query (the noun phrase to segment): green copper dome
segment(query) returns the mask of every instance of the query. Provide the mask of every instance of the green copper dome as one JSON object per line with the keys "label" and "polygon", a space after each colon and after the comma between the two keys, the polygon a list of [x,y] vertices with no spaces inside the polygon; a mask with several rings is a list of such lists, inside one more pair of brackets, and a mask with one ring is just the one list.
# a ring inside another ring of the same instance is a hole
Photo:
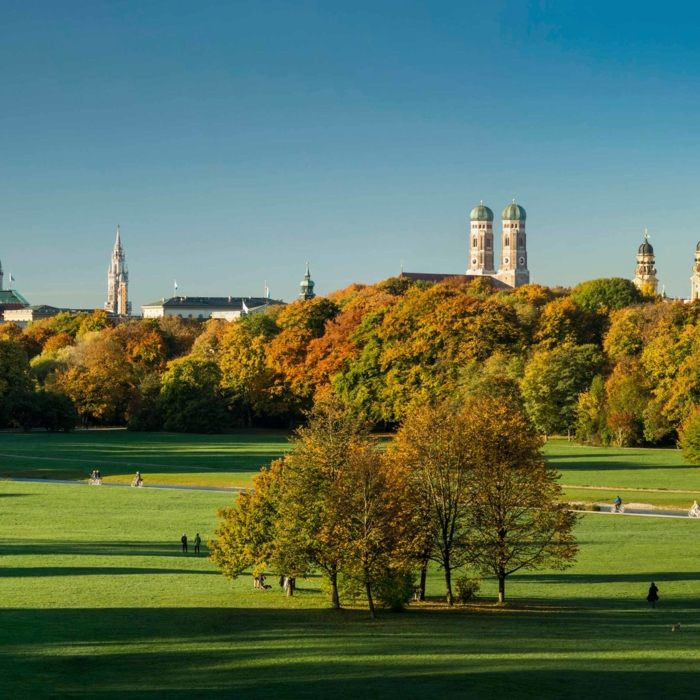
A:
{"label": "green copper dome", "polygon": [[524,208],[513,201],[504,208],[501,215],[502,220],[517,221],[526,221],[526,212]]}
{"label": "green copper dome", "polygon": [[470,221],[494,221],[494,216],[493,211],[482,203],[481,204],[473,208],[470,213]]}

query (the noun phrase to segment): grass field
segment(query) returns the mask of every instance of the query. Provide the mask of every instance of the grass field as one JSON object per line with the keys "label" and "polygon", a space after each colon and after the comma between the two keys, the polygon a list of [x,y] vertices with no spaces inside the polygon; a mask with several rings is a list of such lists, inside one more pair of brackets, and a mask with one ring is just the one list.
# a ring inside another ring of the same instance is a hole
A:
{"label": "grass field", "polygon": [[[93,468],[100,468],[107,483],[128,483],[137,469],[143,473],[147,484],[161,484],[198,486],[249,487],[253,477],[261,467],[282,454],[288,447],[288,436],[285,432],[251,431],[214,436],[155,433],[132,433],[122,430],[101,430],[97,431],[78,431],[70,435],[39,433],[0,433],[0,477],[22,476],[32,478],[84,479]],[[561,471],[567,499],[582,502],[611,501],[619,492],[626,502],[642,502],[658,506],[687,509],[694,499],[700,500],[700,468],[685,464],[678,449],[596,448],[581,446],[565,440],[549,440],[544,447],[549,464]]]}
{"label": "grass field", "polygon": [[[230,584],[205,558],[179,553],[180,533],[211,535],[216,509],[234,498],[228,493],[92,488],[80,485],[0,482],[0,696],[129,697],[156,694],[172,697],[225,694],[236,697],[436,697],[499,697],[588,696],[657,697],[669,694],[690,698],[697,687],[700,656],[700,521],[648,519],[591,514],[582,517],[577,529],[582,551],[574,568],[562,573],[543,571],[514,576],[508,588],[513,606],[503,611],[487,602],[496,593],[493,581],[484,582],[485,603],[450,613],[433,603],[398,614],[384,613],[374,622],[363,609],[328,611],[317,578],[302,582],[298,597],[287,599],[276,589],[254,592],[249,576]],[[644,598],[650,579],[660,586],[661,604],[655,611],[647,608]],[[428,592],[438,598],[443,592],[439,575],[432,573]],[[671,624],[681,621],[682,633],[671,633]]]}
{"label": "grass field", "polygon": [[18,476],[30,478],[83,479],[95,468],[99,468],[106,483],[129,483],[136,470],[141,470],[147,483],[201,486],[249,486],[252,478],[261,467],[282,454],[288,447],[288,435],[282,432],[266,431],[251,431],[221,435],[189,435],[162,433],[134,433],[123,430],[90,430],[64,434],[34,433],[0,433],[0,478]]}

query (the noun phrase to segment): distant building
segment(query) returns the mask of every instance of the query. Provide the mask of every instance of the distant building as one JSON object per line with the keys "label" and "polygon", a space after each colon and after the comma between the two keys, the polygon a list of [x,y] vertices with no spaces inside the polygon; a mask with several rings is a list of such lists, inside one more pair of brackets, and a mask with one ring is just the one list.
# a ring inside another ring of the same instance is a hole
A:
{"label": "distant building", "polygon": [[700,300],[700,241],[696,246],[694,260],[694,264],[692,268],[691,285],[691,291],[690,300],[693,301]]}
{"label": "distant building", "polygon": [[312,299],[316,296],[314,292],[315,283],[310,277],[309,264],[307,261],[306,266],[306,271],[303,279],[300,283],[300,291],[299,298],[307,300]]}
{"label": "distant building", "polygon": [[655,267],[655,259],[654,250],[648,239],[650,238],[645,230],[644,239],[637,252],[634,284],[641,290],[646,293],[657,294],[658,284],[657,271]]}
{"label": "distant building", "polygon": [[[446,273],[421,273],[407,272],[401,271],[399,278],[432,283],[442,282],[448,279],[455,279],[469,281],[475,280],[487,275],[464,274]],[[496,277],[488,275],[492,284],[495,289],[510,289],[510,286]]]}
{"label": "distant building", "polygon": [[261,313],[271,306],[283,304],[284,302],[263,297],[198,297],[176,296],[141,306],[144,318],[158,318],[166,316],[176,316],[203,320],[212,319],[234,320],[243,315]]}
{"label": "distant building", "polygon": [[11,322],[23,328],[32,322],[42,320],[63,313],[93,313],[94,309],[80,309],[60,308],[47,305],[32,305],[20,309],[8,310],[4,312],[4,321]]}
{"label": "distant building", "polygon": [[454,278],[470,280],[479,277],[489,277],[496,288],[505,289],[521,286],[530,283],[530,277],[527,258],[526,231],[526,210],[514,201],[502,210],[501,252],[499,269],[495,270],[495,253],[493,227],[494,216],[493,211],[482,202],[471,210],[469,218],[469,260],[466,274],[442,273],[402,273],[400,277],[431,282],[438,282],[448,278]]}
{"label": "distant building", "polygon": [[[29,302],[16,290],[12,289],[4,289],[4,274],[0,260],[0,320],[3,319],[4,312],[19,309],[23,309],[29,306]],[[9,277],[11,287],[13,279],[11,274]]]}
{"label": "distant building", "polygon": [[107,275],[108,285],[107,299],[104,308],[107,312],[116,316],[127,316],[131,314],[131,303],[128,299],[128,271],[125,259],[125,254],[122,245],[120,235],[120,227],[117,225],[116,238]]}

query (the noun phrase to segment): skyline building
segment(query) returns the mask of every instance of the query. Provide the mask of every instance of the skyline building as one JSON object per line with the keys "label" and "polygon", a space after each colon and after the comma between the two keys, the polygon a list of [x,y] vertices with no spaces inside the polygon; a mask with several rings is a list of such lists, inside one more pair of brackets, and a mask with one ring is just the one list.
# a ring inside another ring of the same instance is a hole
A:
{"label": "skyline building", "polygon": [[108,268],[107,277],[108,284],[107,291],[107,300],[103,308],[109,313],[119,316],[127,316],[131,314],[131,303],[128,299],[128,269],[125,260],[125,255],[121,241],[120,232],[120,226],[117,224],[115,244],[113,250],[110,264]]}
{"label": "skyline building", "polygon": [[527,265],[526,226],[526,210],[514,200],[502,210],[501,252],[499,270],[495,271],[494,260],[493,211],[482,202],[470,211],[469,265],[466,274],[493,277],[509,287],[518,287],[529,283],[530,275]]}
{"label": "skyline building", "polygon": [[303,279],[300,283],[300,288],[299,299],[309,300],[314,298],[316,296],[314,290],[315,283],[310,276],[309,264],[307,260],[305,274]]}
{"label": "skyline building", "polygon": [[657,271],[655,267],[655,256],[653,247],[649,242],[649,235],[645,228],[644,239],[638,250],[636,261],[634,284],[641,290],[646,293],[657,294],[658,284]]}

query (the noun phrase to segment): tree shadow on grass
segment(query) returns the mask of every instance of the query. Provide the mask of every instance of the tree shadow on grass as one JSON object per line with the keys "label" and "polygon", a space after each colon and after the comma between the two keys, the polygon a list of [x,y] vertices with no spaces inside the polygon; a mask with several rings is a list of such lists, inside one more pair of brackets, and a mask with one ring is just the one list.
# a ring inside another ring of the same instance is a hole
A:
{"label": "tree shadow on grass", "polygon": [[[182,554],[179,536],[176,542],[112,541],[98,541],[94,542],[50,540],[44,541],[22,541],[4,542],[0,539],[0,556],[53,555],[69,555],[102,556],[175,557],[180,558],[197,556],[192,552]],[[209,555],[206,547],[202,545],[202,551],[199,557],[205,558]]]}
{"label": "tree shadow on grass", "polygon": [[107,576],[124,575],[178,574],[194,574],[198,575],[219,574],[213,570],[207,570],[171,568],[137,567],[125,567],[97,566],[91,567],[69,566],[8,567],[0,566],[0,578],[31,577],[70,576],[103,575]]}
{"label": "tree shadow on grass", "polygon": [[0,653],[12,673],[0,676],[4,696],[79,695],[121,697],[161,694],[180,697],[224,693],[246,697],[378,697],[429,698],[439,693],[451,697],[597,697],[609,691],[616,697],[665,697],[672,687],[674,696],[694,697],[698,675],[694,671],[697,631],[675,636],[658,616],[591,610],[548,613],[521,611],[516,615],[483,615],[467,611],[410,611],[402,615],[383,613],[373,622],[363,610],[206,608],[0,610]]}
{"label": "tree shadow on grass", "polygon": [[660,582],[685,581],[700,581],[700,572],[657,572],[650,573],[625,573],[585,574],[563,573],[519,574],[511,580],[559,584],[574,584],[579,585],[588,583],[592,584],[630,582],[650,583],[652,581]]}

